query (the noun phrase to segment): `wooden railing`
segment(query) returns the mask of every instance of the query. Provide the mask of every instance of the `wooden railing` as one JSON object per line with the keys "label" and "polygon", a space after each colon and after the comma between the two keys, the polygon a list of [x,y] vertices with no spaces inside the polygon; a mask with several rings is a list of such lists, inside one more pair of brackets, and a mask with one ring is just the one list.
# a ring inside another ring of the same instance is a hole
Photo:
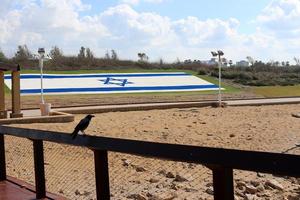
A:
{"label": "wooden railing", "polygon": [[204,147],[185,145],[169,144],[132,140],[92,136],[79,136],[73,140],[69,134],[56,132],[0,126],[0,180],[6,180],[5,150],[4,135],[9,135],[31,139],[33,142],[35,175],[36,197],[37,199],[45,197],[46,193],[45,181],[44,162],[43,141],[79,146],[89,148],[94,151],[95,172],[96,184],[96,194],[98,200],[106,200],[110,199],[108,160],[107,152],[110,151],[161,159],[199,164],[207,166],[212,170],[213,174],[214,200],[234,200],[233,173],[233,169],[237,169],[281,175],[289,176],[300,177],[300,155],[295,155],[274,153],[250,151]]}

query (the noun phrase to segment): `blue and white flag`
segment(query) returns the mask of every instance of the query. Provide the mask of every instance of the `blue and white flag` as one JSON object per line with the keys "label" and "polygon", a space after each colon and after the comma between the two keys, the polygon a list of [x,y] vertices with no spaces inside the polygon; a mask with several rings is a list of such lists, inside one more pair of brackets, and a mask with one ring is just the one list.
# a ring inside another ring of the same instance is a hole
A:
{"label": "blue and white flag", "polygon": [[[79,74],[43,74],[43,92],[46,94],[85,94],[108,93],[126,93],[149,92],[187,91],[217,90],[218,86],[192,75],[182,72],[167,72],[165,73],[115,73]],[[21,74],[21,94],[40,94],[41,90],[41,74]],[[11,75],[5,75],[5,84],[11,89]]]}

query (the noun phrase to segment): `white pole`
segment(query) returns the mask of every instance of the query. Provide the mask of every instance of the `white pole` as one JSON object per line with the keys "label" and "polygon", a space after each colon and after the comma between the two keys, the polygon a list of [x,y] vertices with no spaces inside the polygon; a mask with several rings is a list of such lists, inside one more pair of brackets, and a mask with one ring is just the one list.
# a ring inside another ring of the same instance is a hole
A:
{"label": "white pole", "polygon": [[221,57],[219,54],[219,60],[218,64],[219,68],[219,91],[218,98],[220,108],[221,106]]}
{"label": "white pole", "polygon": [[41,85],[41,103],[44,104],[43,89],[43,55],[40,55],[39,59],[39,63],[41,78],[41,83],[40,81]]}

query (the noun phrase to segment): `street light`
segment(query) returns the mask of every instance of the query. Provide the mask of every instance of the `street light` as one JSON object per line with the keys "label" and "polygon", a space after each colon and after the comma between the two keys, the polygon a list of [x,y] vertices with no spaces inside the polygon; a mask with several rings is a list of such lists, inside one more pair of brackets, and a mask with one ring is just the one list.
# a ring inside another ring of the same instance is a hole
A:
{"label": "street light", "polygon": [[39,62],[40,73],[41,79],[40,78],[41,90],[41,104],[40,102],[41,114],[44,115],[49,115],[51,108],[51,104],[49,103],[45,103],[44,98],[43,92],[44,94],[43,87],[43,64],[44,60],[48,60],[52,58],[48,55],[45,56],[45,49],[43,48],[39,48],[38,51],[39,56],[35,56],[38,58]]}
{"label": "street light", "polygon": [[211,53],[213,57],[218,57],[218,61],[219,75],[219,90],[218,97],[219,107],[223,106],[222,105],[221,94],[221,56],[225,55],[224,54],[223,51],[219,50],[216,52],[212,51]]}
{"label": "street light", "polygon": [[45,50],[44,48],[40,48],[38,49],[39,57],[39,64],[41,79],[40,83],[41,85],[41,103],[44,104],[43,89],[43,61],[45,57]]}

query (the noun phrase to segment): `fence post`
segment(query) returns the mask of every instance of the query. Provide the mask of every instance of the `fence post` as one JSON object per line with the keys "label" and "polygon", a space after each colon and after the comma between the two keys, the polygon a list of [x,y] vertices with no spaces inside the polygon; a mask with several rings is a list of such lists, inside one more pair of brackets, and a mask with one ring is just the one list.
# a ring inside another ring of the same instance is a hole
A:
{"label": "fence post", "polygon": [[0,134],[0,181],[6,180],[6,168],[5,153],[4,135]]}
{"label": "fence post", "polygon": [[96,186],[96,190],[97,200],[109,200],[110,198],[110,194],[109,177],[108,162],[108,158],[107,151],[105,150],[94,150],[94,158],[95,170]]}
{"label": "fence post", "polygon": [[34,158],[35,179],[36,194],[36,198],[38,199],[45,198],[46,196],[45,178],[44,163],[43,140],[33,140]]}
{"label": "fence post", "polygon": [[217,167],[213,167],[212,169],[213,173],[213,180],[214,196],[214,200],[234,200],[234,196],[233,179],[233,170],[230,168]]}

